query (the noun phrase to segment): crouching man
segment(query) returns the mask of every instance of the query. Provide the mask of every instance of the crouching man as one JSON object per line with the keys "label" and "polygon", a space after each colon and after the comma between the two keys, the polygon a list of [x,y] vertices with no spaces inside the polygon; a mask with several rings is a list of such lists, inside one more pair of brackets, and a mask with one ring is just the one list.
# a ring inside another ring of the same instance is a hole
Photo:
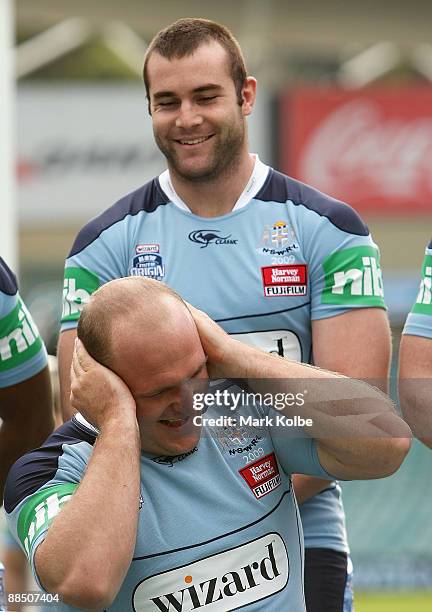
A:
{"label": "crouching man", "polygon": [[[25,455],[12,468],[6,485],[5,506],[10,528],[27,553],[37,581],[45,591],[59,595],[58,610],[84,609],[118,611],[189,611],[207,608],[219,611],[236,609],[305,612],[302,579],[302,532],[289,474],[300,473],[332,479],[381,478],[396,471],[410,448],[410,430],[394,412],[390,400],[380,392],[360,382],[261,352],[231,338],[203,313],[185,304],[180,297],[161,283],[138,277],[111,281],[95,292],[81,314],[72,366],[71,401],[78,414],[57,430],[41,448]],[[263,418],[264,408],[244,401],[236,410],[215,406],[197,419],[193,388],[202,388],[208,378],[216,379],[200,397],[236,397],[247,389],[263,396],[272,393],[306,397],[301,408],[286,403],[280,412],[289,420],[299,415],[313,423],[306,433],[287,433]],[[227,415],[228,422],[212,426],[210,416]]]}

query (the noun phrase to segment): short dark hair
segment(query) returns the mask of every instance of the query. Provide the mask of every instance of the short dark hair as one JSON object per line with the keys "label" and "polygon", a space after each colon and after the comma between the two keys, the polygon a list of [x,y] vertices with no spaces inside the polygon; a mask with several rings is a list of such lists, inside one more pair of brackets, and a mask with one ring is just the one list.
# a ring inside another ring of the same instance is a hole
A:
{"label": "short dark hair", "polygon": [[203,44],[212,41],[216,41],[224,48],[227,53],[230,65],[230,73],[235,86],[239,106],[243,104],[242,91],[247,75],[245,61],[239,44],[228,28],[221,24],[210,20],[198,18],[184,18],[178,20],[156,34],[150,43],[145,55],[144,62],[143,75],[146,92],[150,107],[150,101],[148,71],[148,62],[152,53],[156,52],[166,59],[181,58],[192,54]]}

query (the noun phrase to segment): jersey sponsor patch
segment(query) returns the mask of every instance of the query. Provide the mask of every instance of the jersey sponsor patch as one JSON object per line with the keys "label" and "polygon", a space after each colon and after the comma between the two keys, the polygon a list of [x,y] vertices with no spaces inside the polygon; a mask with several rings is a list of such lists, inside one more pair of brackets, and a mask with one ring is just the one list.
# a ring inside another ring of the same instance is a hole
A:
{"label": "jersey sponsor patch", "polygon": [[18,520],[17,527],[18,536],[25,550],[28,557],[30,557],[33,545],[40,533],[47,530],[51,523],[58,514],[64,504],[70,499],[78,484],[70,483],[65,483],[52,486],[37,492],[28,499],[21,510]]}
{"label": "jersey sponsor patch", "polygon": [[203,608],[218,612],[237,609],[276,594],[284,589],[288,582],[290,569],[286,545],[278,533],[269,533],[262,537],[242,545],[202,559],[190,564],[149,577],[136,586],[133,596],[133,610],[138,611],[143,610],[165,612],[171,611],[186,612]]}
{"label": "jersey sponsor patch", "polygon": [[299,265],[280,265],[261,267],[264,292],[265,297],[303,296],[307,294],[307,264],[301,264]]}
{"label": "jersey sponsor patch", "polygon": [[37,328],[29,312],[19,296],[15,308],[4,317],[0,319],[0,373],[16,367],[26,362],[38,353],[42,348],[42,342]]}
{"label": "jersey sponsor patch", "polygon": [[129,273],[133,276],[141,276],[158,280],[162,280],[165,275],[165,269],[162,257],[160,254],[152,253],[144,253],[133,258],[132,265]]}
{"label": "jersey sponsor patch", "polygon": [[417,297],[416,302],[413,307],[411,312],[418,314],[423,314],[432,316],[432,255],[426,255],[423,262],[422,271],[422,278],[419,291]]}
{"label": "jersey sponsor patch", "polygon": [[101,284],[98,277],[88,269],[75,267],[65,268],[64,277],[63,300],[62,322],[78,320],[81,312],[85,304],[89,301],[91,294],[99,288]]}
{"label": "jersey sponsor patch", "polygon": [[151,253],[159,253],[160,248],[160,244],[137,244],[135,250],[136,254]]}
{"label": "jersey sponsor patch", "polygon": [[274,452],[273,452],[263,457],[239,470],[239,472],[255,495],[256,499],[260,499],[281,485],[281,478],[276,458]]}
{"label": "jersey sponsor patch", "polygon": [[325,276],[325,284],[322,294],[322,303],[340,305],[356,305],[364,307],[372,306],[385,307],[382,277],[379,260],[379,251],[372,246],[357,246],[333,253],[324,261],[323,265]]}

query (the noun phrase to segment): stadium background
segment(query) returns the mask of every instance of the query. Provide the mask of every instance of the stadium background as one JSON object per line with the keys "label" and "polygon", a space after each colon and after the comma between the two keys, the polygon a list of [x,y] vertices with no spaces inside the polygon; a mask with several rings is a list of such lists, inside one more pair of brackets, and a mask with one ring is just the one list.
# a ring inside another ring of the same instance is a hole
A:
{"label": "stadium background", "polygon": [[[365,218],[381,250],[385,286],[396,351],[405,316],[416,295],[424,248],[432,233],[432,3],[419,0],[408,3],[397,0],[350,2],[305,0],[301,3],[279,0],[255,0],[207,2],[166,0],[157,4],[144,0],[76,0],[72,3],[59,0],[19,0],[15,3],[17,50],[17,149],[20,279],[23,294],[38,323],[51,352],[55,351],[60,309],[63,263],[77,231],[87,220],[165,167],[153,141],[140,74],[144,47],[157,30],[179,17],[198,16],[219,20],[231,27],[243,48],[250,73],[259,79],[258,107],[250,120],[252,148],[267,163],[352,203]],[[344,484],[344,496],[358,592],[356,612],[432,610],[432,454],[417,443],[399,473],[385,481]]]}

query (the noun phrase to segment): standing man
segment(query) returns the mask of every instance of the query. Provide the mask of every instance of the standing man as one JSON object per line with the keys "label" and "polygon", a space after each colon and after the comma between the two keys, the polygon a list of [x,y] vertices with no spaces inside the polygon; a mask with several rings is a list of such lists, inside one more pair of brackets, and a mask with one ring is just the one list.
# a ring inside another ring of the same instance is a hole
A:
{"label": "standing man", "polygon": [[0,258],[0,507],[3,500],[3,488],[7,473],[14,461],[26,451],[41,444],[53,429],[53,417],[50,378],[45,347],[30,314],[19,296],[16,278],[2,258]]}
{"label": "standing man", "polygon": [[432,449],[432,421],[431,402],[432,380],[432,240],[426,248],[422,269],[422,278],[417,299],[407,319],[404,329],[400,347],[399,366],[399,393],[402,411],[415,436]]}
{"label": "standing man", "polygon": [[[163,280],[196,306],[208,312],[229,333],[249,345],[358,378],[373,379],[385,387],[390,359],[390,334],[384,305],[378,251],[364,223],[351,208],[268,167],[248,151],[247,122],[255,101],[256,79],[247,75],[240,47],[229,31],[217,23],[200,19],[181,19],[156,35],[147,50],[144,66],[144,79],[156,142],[166,158],[168,170],[123,199],[87,225],[78,235],[65,265],[64,306],[59,352],[64,414],[69,417],[69,372],[80,309],[92,293],[101,285],[114,278],[135,275]],[[305,533],[306,596],[308,612],[338,612],[352,609],[347,577],[348,549],[339,485],[326,480],[299,476],[294,481]]]}

